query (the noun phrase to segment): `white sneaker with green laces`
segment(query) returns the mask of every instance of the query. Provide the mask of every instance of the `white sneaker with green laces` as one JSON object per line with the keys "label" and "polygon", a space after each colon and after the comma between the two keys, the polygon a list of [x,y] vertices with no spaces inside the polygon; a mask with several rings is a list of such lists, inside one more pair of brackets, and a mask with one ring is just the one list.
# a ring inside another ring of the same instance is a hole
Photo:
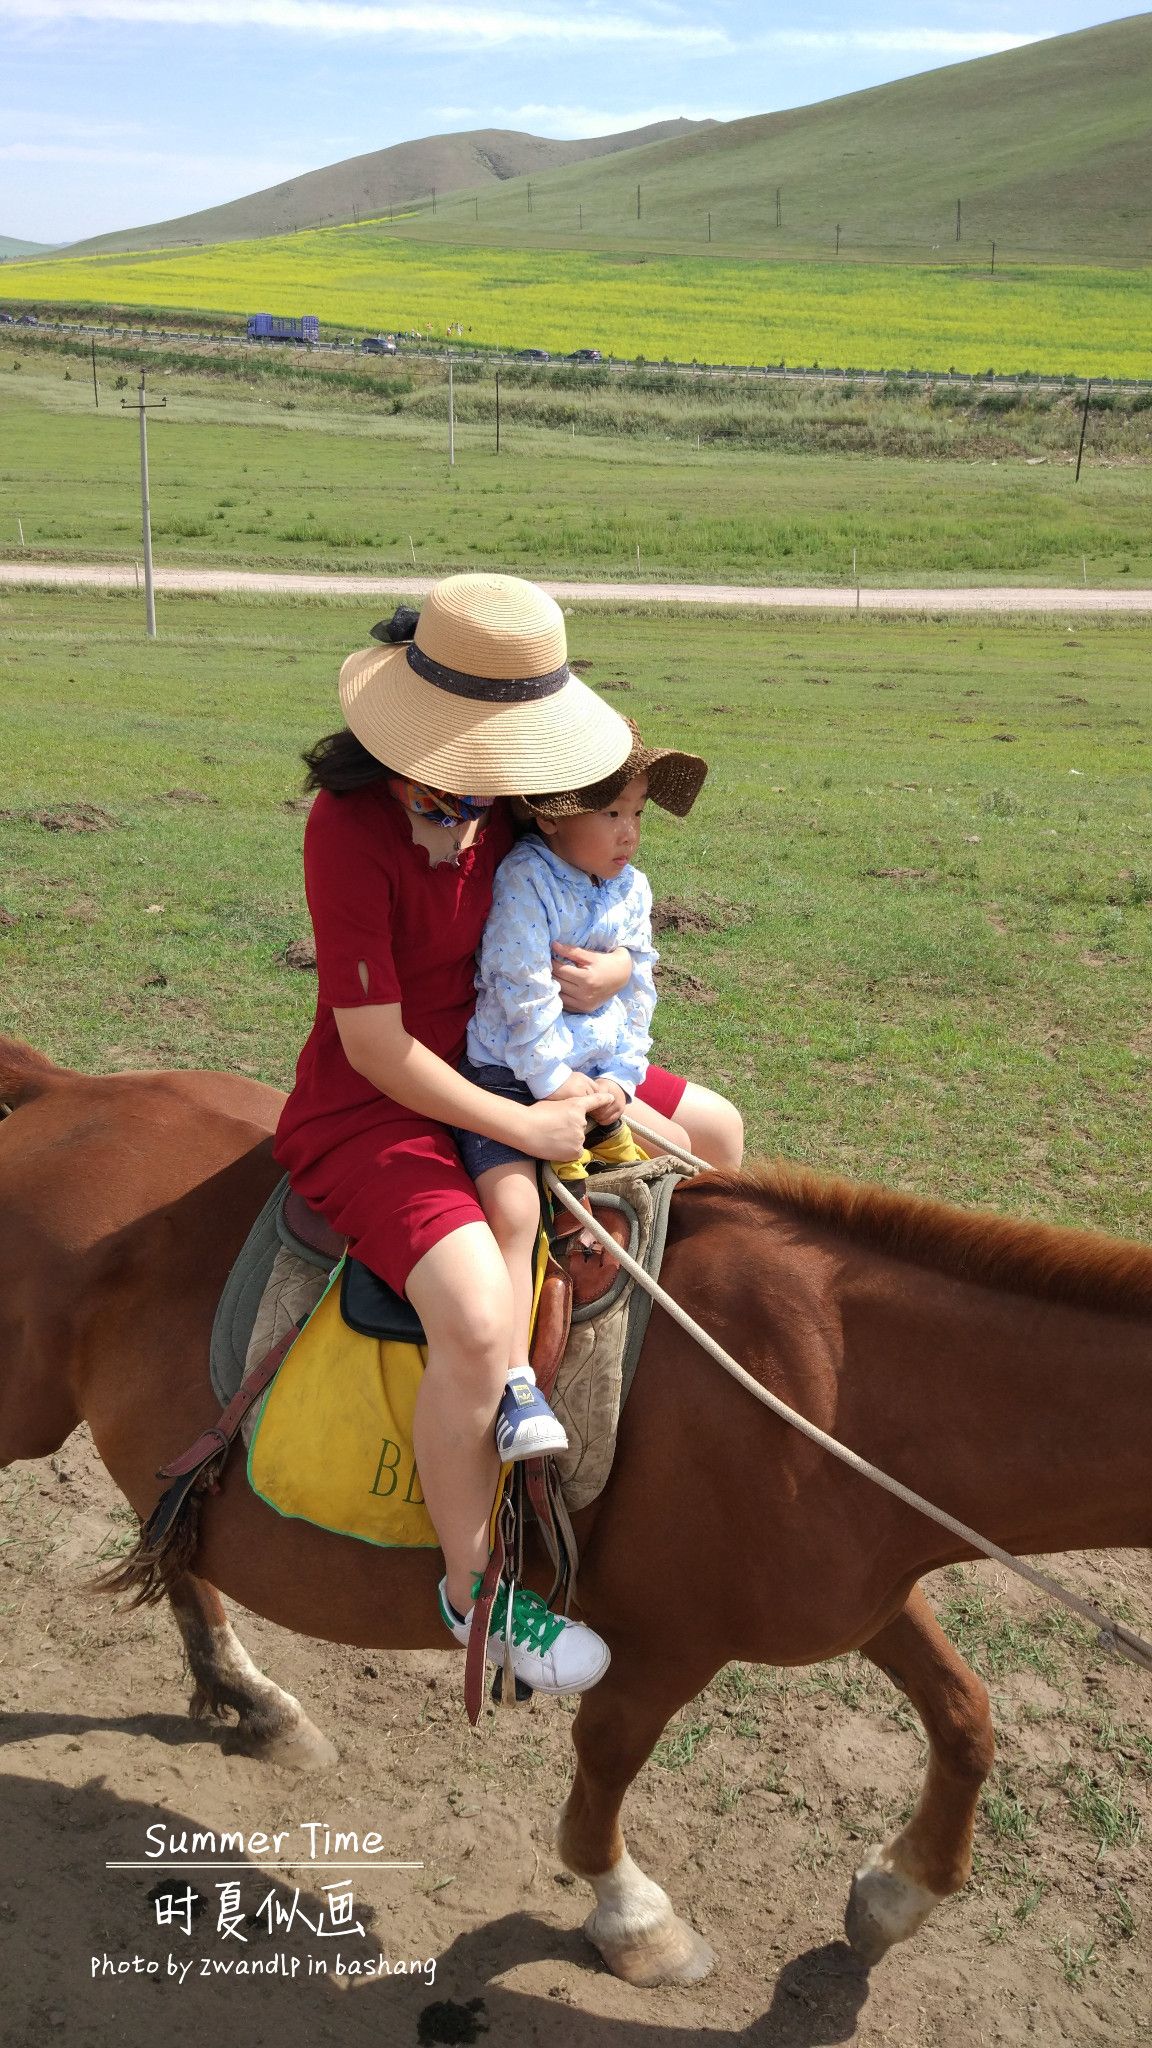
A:
{"label": "white sneaker with green laces", "polygon": [[[547,1694],[579,1693],[592,1687],[604,1676],[610,1662],[610,1650],[600,1637],[586,1625],[553,1614],[539,1596],[518,1586],[513,1593],[511,1627],[512,1664],[515,1677],[535,1691]],[[501,1585],[494,1604],[485,1658],[489,1664],[502,1668],[505,1660],[505,1625],[508,1602],[507,1586]],[[473,1609],[463,1616],[448,1601],[445,1579],[438,1588],[442,1619],[459,1644],[468,1645]]]}

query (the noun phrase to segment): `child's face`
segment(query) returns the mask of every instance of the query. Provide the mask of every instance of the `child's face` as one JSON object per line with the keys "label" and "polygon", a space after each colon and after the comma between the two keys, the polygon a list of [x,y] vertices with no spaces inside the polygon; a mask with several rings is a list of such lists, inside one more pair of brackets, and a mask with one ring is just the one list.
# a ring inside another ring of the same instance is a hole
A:
{"label": "child's face", "polygon": [[642,817],[648,789],[647,776],[642,775],[629,782],[611,804],[598,811],[581,813],[560,819],[537,818],[537,825],[560,858],[592,877],[606,880],[618,875],[635,857],[639,845]]}

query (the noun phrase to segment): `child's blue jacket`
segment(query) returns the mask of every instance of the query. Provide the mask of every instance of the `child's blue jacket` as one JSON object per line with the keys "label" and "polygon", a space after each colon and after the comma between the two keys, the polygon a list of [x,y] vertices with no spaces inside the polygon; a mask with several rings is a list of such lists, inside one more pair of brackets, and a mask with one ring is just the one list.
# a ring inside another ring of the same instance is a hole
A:
{"label": "child's blue jacket", "polygon": [[[631,1099],[647,1073],[651,1018],[655,1002],[653,969],[659,957],[652,945],[652,894],[647,878],[630,865],[617,877],[599,882],[559,858],[541,837],[529,833],[516,844],[496,872],[492,907],[478,957],[476,1010],[468,1029],[467,1054],[472,1063],[507,1066],[540,1100],[550,1095],[576,1071],[595,1079],[612,1078]],[[607,952],[624,945],[633,956],[632,976],[622,990],[589,1016],[565,1012],[551,957],[554,943]]]}

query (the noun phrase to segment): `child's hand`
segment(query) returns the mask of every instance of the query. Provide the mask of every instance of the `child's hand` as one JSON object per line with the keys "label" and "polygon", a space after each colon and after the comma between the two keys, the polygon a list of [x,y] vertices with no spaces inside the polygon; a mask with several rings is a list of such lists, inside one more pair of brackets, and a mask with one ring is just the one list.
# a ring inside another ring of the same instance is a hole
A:
{"label": "child's hand", "polygon": [[561,992],[564,1009],[577,1014],[591,1014],[623,989],[631,978],[633,963],[628,948],[620,947],[609,953],[597,952],[581,947],[558,945],[552,948],[553,973]]}
{"label": "child's hand", "polygon": [[602,1094],[605,1084],[595,1081],[582,1073],[574,1071],[546,1100],[551,1101],[571,1100],[580,1097],[586,1098],[590,1096]]}
{"label": "child's hand", "polygon": [[621,1086],[610,1078],[603,1078],[595,1084],[600,1094],[608,1099],[601,1106],[590,1112],[595,1122],[605,1125],[611,1124],[624,1116],[629,1106],[629,1099]]}

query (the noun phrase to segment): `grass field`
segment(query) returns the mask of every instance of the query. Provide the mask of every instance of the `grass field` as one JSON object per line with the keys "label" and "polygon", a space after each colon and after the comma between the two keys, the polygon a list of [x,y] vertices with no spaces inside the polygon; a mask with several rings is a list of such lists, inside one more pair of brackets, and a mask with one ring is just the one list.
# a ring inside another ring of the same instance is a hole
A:
{"label": "grass field", "polygon": [[[277,358],[283,377],[177,371],[152,383],[170,405],[152,419],[150,455],[154,544],[158,562],[388,571],[486,566],[532,574],[623,579],[645,577],[789,583],[846,582],[853,560],[865,582],[1152,582],[1152,534],[1147,515],[1150,411],[1111,410],[1093,419],[1089,461],[1078,487],[1061,454],[1075,445],[1077,414],[1064,400],[1039,400],[1008,412],[937,408],[922,395],[760,393],[762,406],[701,391],[698,403],[654,389],[582,393],[544,385],[504,388],[502,454],[495,456],[491,380],[460,387],[456,468],[447,471],[443,370],[373,378],[360,361],[348,366],[361,388],[349,390],[325,376],[290,377],[293,358]],[[30,352],[19,373],[0,374],[0,552],[44,559],[131,559],[139,554],[138,468],[133,423],[119,407],[133,372],[102,364],[103,406],[95,412],[83,362]],[[875,448],[948,449],[958,460],[871,460],[837,446],[854,435]],[[1024,448],[1047,448],[1047,466],[1030,466]]]}
{"label": "grass field", "polygon": [[1145,377],[1152,373],[1148,342],[1152,274],[1143,269],[999,266],[992,276],[982,255],[978,267],[865,265],[534,249],[491,248],[404,239],[384,226],[362,226],[153,254],[60,258],[3,266],[0,291],[7,302],[47,307],[60,302],[244,313],[257,309],[315,313],[326,326],[374,331],[384,328],[441,336],[458,324],[464,341],[501,347],[540,346],[557,351],[592,345],[617,356],[724,364],[820,364],[851,368]]}
{"label": "grass field", "polygon": [[[705,799],[684,826],[653,815],[642,857],[669,918],[657,1036],[660,1056],[732,1091],[746,1110],[755,1146],[909,1187],[1147,1237],[1152,869],[1146,626],[1103,620],[1085,624],[775,619],[580,610],[569,620],[570,648],[589,679],[628,687],[614,698],[651,735],[700,748],[714,765]],[[366,636],[363,606],[166,601],[160,642],[146,644],[136,602],[72,593],[4,599],[0,703],[6,771],[0,830],[0,1025],[87,1069],[183,1064],[232,1066],[284,1085],[310,1020],[315,983],[284,965],[285,948],[306,930],[300,871],[299,749],[336,722],[334,680],[338,658]]]}

